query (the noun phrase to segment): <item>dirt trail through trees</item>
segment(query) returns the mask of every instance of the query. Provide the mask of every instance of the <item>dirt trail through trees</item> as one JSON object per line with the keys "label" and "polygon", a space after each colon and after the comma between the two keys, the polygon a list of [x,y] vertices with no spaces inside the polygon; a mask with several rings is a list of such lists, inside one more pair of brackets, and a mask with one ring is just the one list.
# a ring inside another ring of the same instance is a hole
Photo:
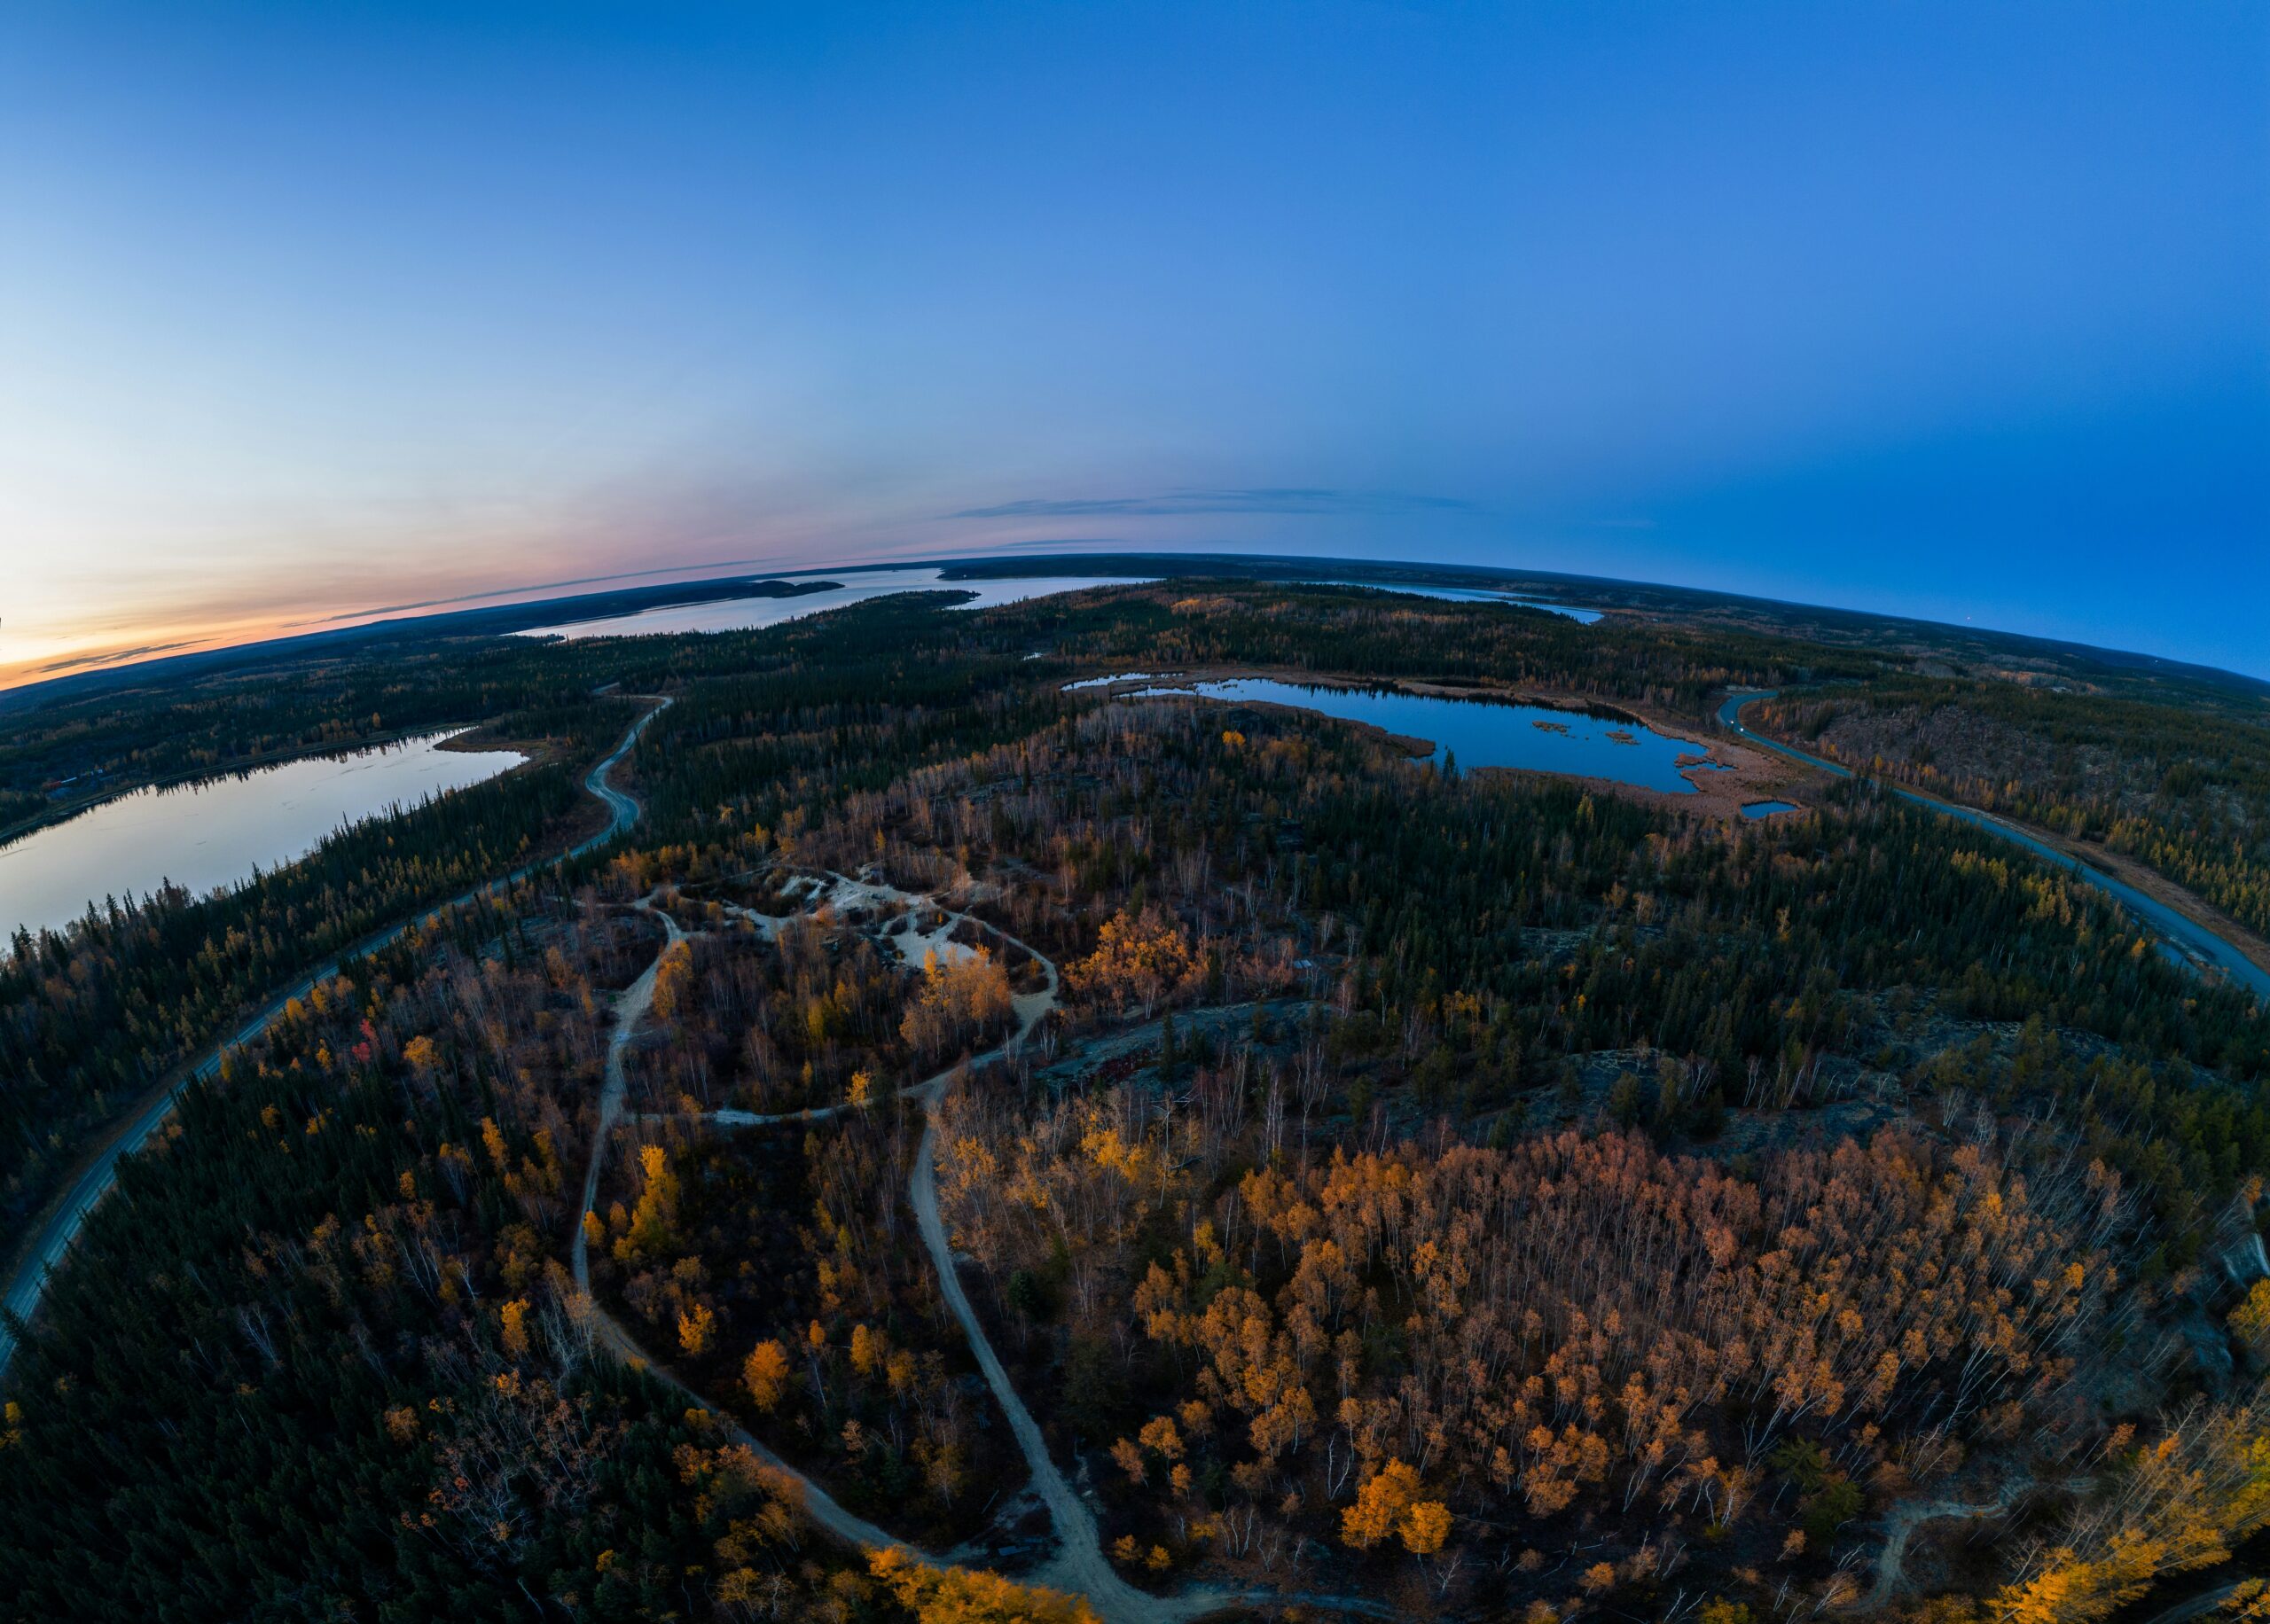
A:
{"label": "dirt trail through trees", "polygon": [[[926,1129],[912,1191],[927,1240],[935,1229],[939,1238],[931,1256],[941,1263],[942,1283],[1004,1408],[1008,1410],[1068,1552],[1080,1543],[1090,1559],[1068,1585],[1051,1572],[1043,1581],[1089,1595],[1109,1620],[1160,1624],[1204,1610],[1176,1608],[1124,1585],[1102,1558],[1093,1520],[1053,1467],[1029,1414],[1009,1384],[954,1277],[935,1203],[932,1129]],[[623,1115],[628,1049],[651,1007],[661,959],[671,947],[692,937],[658,903],[655,893],[636,905],[664,924],[666,941],[649,966],[618,996],[589,1167],[571,1243],[571,1273],[600,1344],[708,1407],[692,1390],[660,1370],[629,1331],[601,1308],[591,1290],[585,1217],[595,1209],[607,1148]],[[895,1548],[927,1560],[937,1560],[846,1511],[821,1487],[736,1426],[735,1438],[800,1483],[812,1520],[837,1537],[862,1549]],[[1017,1027],[994,1050],[899,1091],[932,1105],[957,1074],[1012,1056],[1053,1005],[1059,983],[1054,964],[1034,952],[1048,980],[1045,990],[1016,999]],[[819,1120],[855,1107],[840,1105],[769,1116],[742,1112],[715,1112],[704,1119],[729,1127]],[[837,878],[832,902],[849,889],[868,901],[927,901]],[[735,913],[771,928],[766,917],[734,909]]]}
{"label": "dirt trail through trees", "polygon": [[[1095,1516],[1052,1459],[1045,1437],[1008,1377],[960,1283],[935,1194],[937,1106],[954,1078],[1014,1057],[1058,999],[1058,966],[1031,946],[972,916],[943,910],[948,927],[966,922],[1030,956],[1046,977],[1043,989],[1012,996],[1015,1027],[998,1047],[899,1090],[897,1097],[922,1102],[927,1121],[910,1180],[909,1198],[943,1292],[1025,1457],[1033,1489],[1048,1507],[1059,1539],[1059,1551],[1028,1580],[1085,1598],[1107,1624],[1178,1624],[1251,1600],[1293,1600],[1386,1619],[1396,1613],[1367,1598],[1194,1589],[1168,1598],[1149,1595],[1122,1580],[1103,1552]],[[657,905],[657,893],[637,905],[662,920],[668,936],[652,965],[618,997],[616,1026],[610,1038],[598,1125],[571,1250],[574,1279],[600,1343],[708,1409],[706,1400],[658,1368],[631,1335],[600,1308],[591,1293],[583,1215],[593,1210],[607,1141],[623,1117],[626,1050],[650,1007],[662,954],[691,935]],[[733,1437],[801,1485],[814,1522],[861,1550],[893,1548],[931,1562],[942,1562],[847,1511],[819,1486],[735,1425]],[[860,903],[933,907],[931,899],[831,873],[818,900],[839,908]],[[705,1113],[701,1120],[722,1127],[760,1126],[822,1120],[862,1106],[842,1105],[770,1115],[728,1110]],[[888,937],[908,959],[931,939],[903,933]],[[771,935],[776,921],[727,904],[727,910]]]}
{"label": "dirt trail through trees", "polygon": [[1226,1594],[1196,1591],[1164,1599],[1140,1592],[1120,1579],[1103,1553],[1095,1518],[1054,1464],[1039,1428],[1009,1379],[961,1285],[939,1210],[935,1187],[936,1107],[943,1079],[924,1101],[928,1113],[924,1135],[915,1159],[910,1193],[922,1238],[937,1273],[941,1292],[957,1318],[1028,1462],[1032,1485],[1048,1508],[1059,1538],[1059,1552],[1030,1577],[1041,1584],[1084,1596],[1110,1624],[1148,1624],[1193,1617],[1229,1605],[1235,1598]]}
{"label": "dirt trail through trees", "polygon": [[[1236,1599],[1227,1594],[1196,1589],[1171,1598],[1153,1597],[1122,1581],[1103,1553],[1095,1516],[1057,1467],[1037,1423],[1007,1374],[962,1287],[938,1204],[935,1177],[939,1105],[959,1066],[908,1091],[926,1107],[925,1130],[913,1162],[908,1194],[941,1288],[1027,1461],[1031,1486],[1048,1507],[1059,1539],[1058,1552],[1030,1577],[1037,1583],[1084,1597],[1109,1624],[1163,1624],[1220,1609]],[[1054,1004],[1061,982],[1054,962],[982,920],[974,924],[1032,956],[1046,975],[1045,989],[1014,1000],[1018,1027],[999,1048],[969,1064],[970,1068],[1017,1055],[1029,1034]]]}
{"label": "dirt trail through trees", "polygon": [[[1950,1500],[1927,1503],[1911,1502],[1895,1505],[1882,1521],[1886,1541],[1877,1557],[1875,1581],[1862,1611],[1874,1613],[1888,1608],[1900,1581],[1907,1544],[1915,1529],[1923,1522],[1943,1519],[1980,1519],[2002,1516],[2010,1511],[2024,1495],[2041,1487],[2028,1477],[2008,1483],[1995,1498],[1981,1503]],[[2069,1493],[2086,1493],[2091,1480],[2080,1477],[2060,1486]]]}
{"label": "dirt trail through trees", "polygon": [[[637,905],[662,922],[667,935],[663,947],[650,964],[616,999],[614,1027],[608,1042],[599,1106],[581,1207],[576,1216],[571,1246],[571,1272],[598,1341],[617,1357],[652,1374],[705,1409],[710,1407],[690,1388],[659,1368],[627,1330],[599,1307],[590,1288],[588,1245],[583,1219],[593,1209],[608,1143],[622,1117],[626,1088],[625,1060],[630,1043],[650,1009],[663,954],[690,936],[648,895]],[[920,1558],[925,1554],[843,1509],[821,1486],[795,1471],[738,1425],[732,1427],[735,1441],[748,1446],[767,1464],[795,1478],[802,1488],[806,1509],[815,1523],[840,1539],[865,1550],[893,1548]]]}

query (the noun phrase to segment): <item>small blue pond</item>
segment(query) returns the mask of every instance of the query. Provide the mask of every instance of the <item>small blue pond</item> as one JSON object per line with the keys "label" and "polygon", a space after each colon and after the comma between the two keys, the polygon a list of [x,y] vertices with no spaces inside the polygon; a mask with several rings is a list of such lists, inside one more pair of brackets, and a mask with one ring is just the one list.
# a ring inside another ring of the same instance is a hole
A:
{"label": "small blue pond", "polygon": [[1801,810],[1795,803],[1773,800],[1768,800],[1745,803],[1742,806],[1741,811],[1743,817],[1756,819]]}
{"label": "small blue pond", "polygon": [[1432,741],[1435,748],[1423,759],[1439,764],[1446,749],[1460,769],[1502,768],[1590,777],[1679,795],[1696,792],[1681,769],[1693,769],[1708,747],[1656,732],[1635,721],[1535,706],[1373,691],[1291,684],[1257,677],[1198,682],[1188,688],[1149,688],[1119,697],[1135,699],[1196,696],[1228,703],[1270,703],[1301,708],[1343,720],[1373,725],[1393,734]]}

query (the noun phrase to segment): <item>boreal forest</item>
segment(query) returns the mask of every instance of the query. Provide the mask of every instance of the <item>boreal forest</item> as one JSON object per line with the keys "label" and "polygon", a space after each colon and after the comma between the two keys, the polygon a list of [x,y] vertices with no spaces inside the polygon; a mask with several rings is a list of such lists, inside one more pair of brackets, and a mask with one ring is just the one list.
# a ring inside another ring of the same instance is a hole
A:
{"label": "boreal forest", "polygon": [[[1593,592],[1600,617],[1282,579],[1224,568],[967,610],[951,591],[882,597],[756,630],[552,641],[471,624],[212,668],[0,714],[0,822],[33,830],[67,808],[58,781],[114,790],[453,727],[526,754],[516,770],[360,825],[232,889],[95,897],[82,920],[0,945],[0,1238],[11,1278],[0,1432],[0,1615],[11,1620],[1518,1620],[1526,1624],[2086,1624],[2270,1618],[2270,689],[2073,650],[1644,588]],[[1498,765],[1285,697],[1322,690],[1492,710],[1529,746],[1600,728],[1609,769]],[[2152,895],[2258,972],[2202,960],[2098,880]],[[1626,782],[1612,763],[1656,740],[1678,753],[1676,789]],[[129,1123],[172,1100],[97,1200],[78,1199]],[[636,803],[616,825],[587,777]]]}

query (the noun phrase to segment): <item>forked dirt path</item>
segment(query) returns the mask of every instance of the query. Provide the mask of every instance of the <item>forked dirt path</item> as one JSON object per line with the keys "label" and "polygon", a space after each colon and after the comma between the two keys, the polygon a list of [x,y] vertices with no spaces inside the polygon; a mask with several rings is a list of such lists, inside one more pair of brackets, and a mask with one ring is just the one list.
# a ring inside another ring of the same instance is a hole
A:
{"label": "forked dirt path", "polygon": [[[942,910],[949,929],[963,921],[1030,955],[1046,979],[1043,989],[1012,996],[1015,1027],[999,1046],[897,1091],[897,1097],[922,1101],[927,1120],[910,1179],[909,1198],[941,1289],[1025,1457],[1031,1487],[1048,1508],[1060,1542],[1057,1553],[1029,1576],[1031,1582],[1085,1598],[1105,1624],[1178,1624],[1246,1602],[1275,1600],[1389,1619],[1396,1612],[1370,1598],[1195,1588],[1164,1598],[1144,1592],[1122,1580],[1102,1550],[1095,1516],[1055,1464],[1037,1425],[1004,1368],[960,1282],[935,1191],[939,1106],[953,1078],[1014,1057],[1056,1003],[1061,985],[1055,963],[1022,941],[975,917]],[[662,953],[689,935],[648,895],[638,906],[662,919],[668,936],[654,964],[618,997],[616,1027],[610,1037],[598,1126],[571,1251],[573,1275],[600,1341],[618,1356],[637,1362],[705,1409],[708,1401],[658,1369],[633,1338],[591,1297],[583,1216],[593,1209],[607,1141],[623,1118],[624,1056],[649,1008]],[[944,1563],[844,1510],[825,1489],[735,1425],[732,1434],[767,1463],[801,1483],[814,1522],[861,1550],[892,1548],[933,1562]],[[935,906],[929,899],[830,873],[826,901]],[[725,1128],[818,1120],[865,1106],[844,1105],[768,1115],[736,1111],[707,1112],[699,1120]],[[900,934],[888,937],[911,962],[912,948],[942,939],[938,932],[906,943]],[[771,917],[729,906],[727,911],[772,930]]]}
{"label": "forked dirt path", "polygon": [[[588,1245],[583,1217],[594,1208],[607,1144],[621,1120],[627,1086],[624,1065],[630,1043],[650,1010],[663,954],[690,935],[648,895],[637,907],[662,921],[667,940],[649,966],[615,998],[615,1024],[609,1039],[593,1146],[570,1249],[572,1276],[577,1291],[587,1308],[595,1339],[621,1360],[644,1369],[706,1409],[711,1407],[687,1386],[660,1368],[627,1330],[599,1307],[590,1287]],[[917,1557],[925,1554],[844,1509],[821,1486],[789,1465],[738,1425],[732,1427],[736,1441],[746,1445],[770,1466],[794,1477],[802,1487],[806,1507],[814,1522],[837,1537],[863,1549],[893,1548]]]}

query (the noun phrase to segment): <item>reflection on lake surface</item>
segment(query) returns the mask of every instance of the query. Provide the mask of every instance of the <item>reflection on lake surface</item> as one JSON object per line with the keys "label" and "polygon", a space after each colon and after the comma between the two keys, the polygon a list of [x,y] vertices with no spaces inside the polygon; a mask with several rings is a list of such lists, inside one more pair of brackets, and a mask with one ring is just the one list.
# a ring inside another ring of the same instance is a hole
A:
{"label": "reflection on lake surface", "polygon": [[[909,591],[951,591],[975,593],[974,600],[954,607],[975,610],[1100,586],[1131,584],[1152,578],[1048,576],[949,582],[941,579],[942,570],[934,567],[848,574],[839,585],[789,597],[750,597],[658,607],[631,614],[528,629],[514,635],[580,640],[595,637],[755,629],[797,620],[880,596]],[[785,579],[780,577],[750,577],[754,580]]]}
{"label": "reflection on lake surface", "polygon": [[1769,800],[1744,803],[1740,809],[1745,818],[1756,819],[1800,810],[1796,804],[1775,800]]}
{"label": "reflection on lake surface", "polygon": [[89,902],[148,895],[168,879],[197,894],[247,879],[255,867],[271,871],[307,854],[343,825],[493,777],[525,759],[512,751],[456,752],[437,747],[450,734],[436,735],[337,756],[314,757],[172,788],[137,790],[0,848],[0,934],[58,928],[85,915]]}
{"label": "reflection on lake surface", "polygon": [[1705,747],[1660,734],[1635,721],[1592,717],[1579,712],[1492,701],[1290,684],[1267,679],[1241,678],[1200,682],[1188,688],[1151,688],[1122,698],[1171,697],[1191,693],[1225,702],[1258,702],[1287,705],[1434,742],[1436,750],[1425,759],[1439,763],[1447,749],[1461,769],[1497,767],[1592,777],[1677,794],[1696,792],[1679,768],[1682,756],[1691,768]]}
{"label": "reflection on lake surface", "polygon": [[1063,684],[1062,691],[1068,692],[1136,682],[1152,683],[1164,681],[1174,674],[1168,673],[1127,672],[1073,681]]}

